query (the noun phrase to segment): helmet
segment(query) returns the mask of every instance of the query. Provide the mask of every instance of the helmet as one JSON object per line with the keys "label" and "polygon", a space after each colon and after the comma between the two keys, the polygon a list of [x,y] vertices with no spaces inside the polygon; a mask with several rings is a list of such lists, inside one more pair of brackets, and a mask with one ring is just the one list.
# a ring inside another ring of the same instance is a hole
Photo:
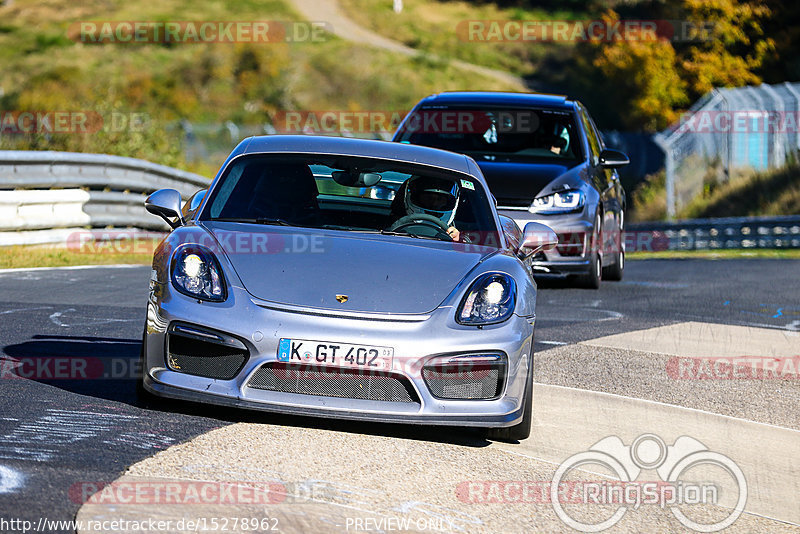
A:
{"label": "helmet", "polygon": [[460,187],[458,183],[452,180],[430,177],[412,176],[407,182],[404,201],[405,208],[407,215],[422,214],[428,214],[438,217],[448,226],[452,225],[459,200],[460,192]]}

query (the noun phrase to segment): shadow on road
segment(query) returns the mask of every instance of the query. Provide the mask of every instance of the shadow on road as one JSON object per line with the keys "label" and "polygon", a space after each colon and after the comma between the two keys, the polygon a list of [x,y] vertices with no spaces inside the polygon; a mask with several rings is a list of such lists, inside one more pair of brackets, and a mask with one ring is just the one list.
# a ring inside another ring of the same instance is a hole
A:
{"label": "shadow on road", "polygon": [[376,435],[478,447],[488,446],[490,442],[485,439],[481,431],[454,427],[440,427],[345,421],[338,419],[276,414],[167,399],[156,398],[138,391],[137,385],[141,376],[140,356],[141,340],[84,336],[36,335],[26,342],[5,346],[0,357],[0,376],[4,379],[16,380],[25,379],[47,384],[73,393],[127,404],[141,408],[216,419],[229,423],[240,422],[302,427],[351,433]]}

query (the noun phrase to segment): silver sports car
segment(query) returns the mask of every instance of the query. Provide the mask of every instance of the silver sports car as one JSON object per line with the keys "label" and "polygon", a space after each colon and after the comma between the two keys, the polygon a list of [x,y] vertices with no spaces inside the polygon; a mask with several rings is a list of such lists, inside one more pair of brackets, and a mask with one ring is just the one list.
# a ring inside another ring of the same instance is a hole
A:
{"label": "silver sports car", "polygon": [[533,342],[536,288],[529,265],[532,254],[555,247],[556,235],[546,226],[531,222],[522,233],[514,221],[498,215],[480,170],[470,157],[435,149],[378,141],[306,136],[274,136],[247,138],[235,148],[208,189],[197,193],[184,204],[176,190],[158,190],[147,199],[145,208],[165,219],[173,228],[154,254],[143,349],[143,391],[156,396],[304,415],[405,423],[486,427],[493,438],[514,440],[528,437],[531,422]]}

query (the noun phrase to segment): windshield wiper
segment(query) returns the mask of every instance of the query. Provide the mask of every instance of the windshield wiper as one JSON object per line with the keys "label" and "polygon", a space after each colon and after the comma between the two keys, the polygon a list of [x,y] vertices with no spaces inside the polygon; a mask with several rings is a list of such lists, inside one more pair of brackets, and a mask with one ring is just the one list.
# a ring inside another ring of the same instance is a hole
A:
{"label": "windshield wiper", "polygon": [[381,230],[378,232],[382,235],[388,235],[410,237],[420,239],[434,240],[439,241],[444,241],[444,240],[436,237],[426,236],[422,236],[404,232],[400,232],[385,230]]}
{"label": "windshield wiper", "polygon": [[254,219],[257,224],[277,225],[284,226],[298,226],[283,219],[277,218],[267,218],[262,217]]}
{"label": "windshield wiper", "polygon": [[270,225],[289,226],[299,226],[279,218],[270,218],[260,217],[258,218],[217,218],[211,219],[212,221],[227,222],[235,222]]}

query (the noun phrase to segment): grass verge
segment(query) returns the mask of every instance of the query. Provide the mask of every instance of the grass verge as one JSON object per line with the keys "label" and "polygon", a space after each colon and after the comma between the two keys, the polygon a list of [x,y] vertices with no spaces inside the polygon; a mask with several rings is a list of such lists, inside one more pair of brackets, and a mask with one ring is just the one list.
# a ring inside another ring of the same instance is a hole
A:
{"label": "grass verge", "polygon": [[[684,207],[677,214],[678,219],[754,216],[794,215],[800,213],[800,164],[792,160],[786,167],[757,172],[745,172],[735,175],[727,182],[719,183],[711,176],[699,177],[703,182],[703,189]],[[632,203],[629,215],[631,221],[648,221],[663,220],[666,216],[666,198],[665,175],[663,171],[649,176],[631,193]]]}
{"label": "grass verge", "polygon": [[[373,0],[340,0],[340,4],[347,16],[366,28],[418,50],[506,71],[522,76],[534,74],[548,55],[562,55],[575,44],[570,42],[506,40],[490,36],[489,30],[493,22],[501,28],[506,21],[535,21],[574,20],[587,16],[573,7],[551,10],[539,8],[502,7],[492,2],[469,2],[461,0],[440,1],[420,0],[404,0],[402,13],[393,13],[391,2],[380,2]],[[470,24],[477,24],[484,29],[476,33],[469,31]]]}
{"label": "grass verge", "polygon": [[89,265],[134,264],[146,265],[152,263],[152,252],[156,243],[154,242],[151,247],[148,243],[140,243],[135,249],[119,247],[115,249],[110,247],[96,248],[92,250],[71,250],[63,247],[35,245],[0,247],[0,269],[17,268],[50,267]]}

